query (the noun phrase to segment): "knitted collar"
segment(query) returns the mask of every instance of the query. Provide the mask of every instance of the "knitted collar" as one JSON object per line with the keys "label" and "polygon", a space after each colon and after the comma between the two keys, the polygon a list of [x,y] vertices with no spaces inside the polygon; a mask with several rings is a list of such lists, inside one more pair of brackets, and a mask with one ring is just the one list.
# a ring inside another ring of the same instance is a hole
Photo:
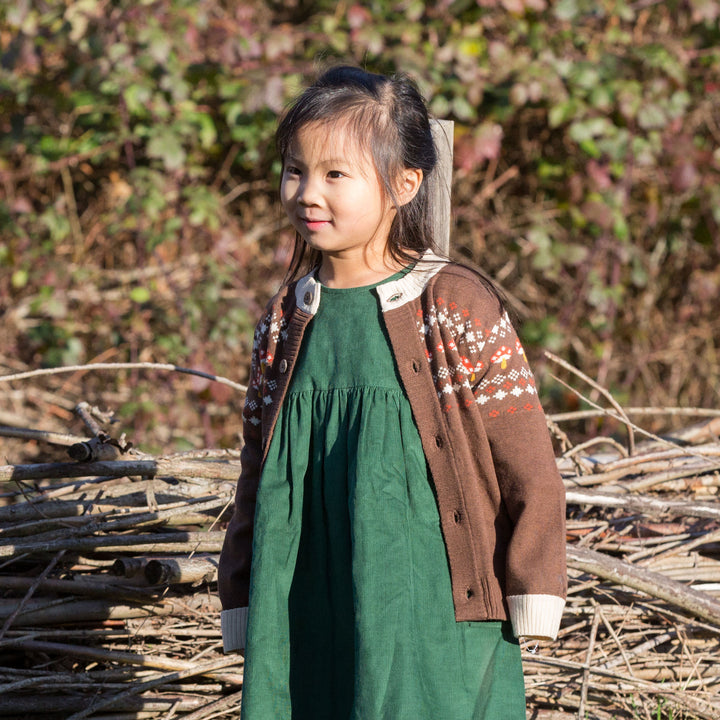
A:
{"label": "knitted collar", "polygon": [[[399,307],[415,299],[421,295],[430,280],[448,261],[430,251],[426,251],[410,272],[406,274],[397,280],[383,283],[376,288],[383,312]],[[322,286],[315,278],[312,272],[298,280],[295,290],[296,301],[299,308],[308,313],[314,315],[319,307]]]}

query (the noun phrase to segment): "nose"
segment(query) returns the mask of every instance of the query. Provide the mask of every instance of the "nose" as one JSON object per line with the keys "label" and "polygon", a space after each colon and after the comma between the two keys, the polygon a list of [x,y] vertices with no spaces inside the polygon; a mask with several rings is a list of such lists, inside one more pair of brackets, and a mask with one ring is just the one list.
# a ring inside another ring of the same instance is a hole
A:
{"label": "nose", "polygon": [[303,178],[299,185],[297,199],[298,203],[304,206],[317,205],[319,198],[319,190],[316,183],[312,177],[307,176]]}

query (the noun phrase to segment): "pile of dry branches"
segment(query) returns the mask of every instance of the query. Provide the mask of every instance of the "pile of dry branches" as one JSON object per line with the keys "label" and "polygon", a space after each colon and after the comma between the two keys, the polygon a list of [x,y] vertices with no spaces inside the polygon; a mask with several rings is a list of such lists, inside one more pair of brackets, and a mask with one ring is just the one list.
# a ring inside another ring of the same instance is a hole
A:
{"label": "pile of dry branches", "polygon": [[[1,428],[0,435],[67,446],[73,461],[0,466],[0,717],[125,720],[144,718],[209,718],[238,716],[242,683],[242,658],[222,655],[215,581],[217,560],[239,470],[238,453],[223,451],[150,458],[106,433],[102,415],[82,403],[76,409],[88,429],[87,438],[31,429]],[[524,649],[529,717],[547,720],[578,718],[717,718],[720,701],[720,508],[716,500],[720,477],[720,411],[713,418],[662,438],[641,436],[628,411],[607,398],[612,408],[598,411],[616,418],[627,430],[626,441],[601,437],[573,448],[562,429],[564,422],[577,420],[579,413],[551,418],[551,426],[563,451],[557,461],[567,487],[569,595],[559,640]]]}
{"label": "pile of dry branches", "polygon": [[223,458],[208,456],[201,462],[185,457],[11,466],[0,469],[6,503],[0,512],[0,717],[84,718],[213,717],[222,710],[237,710],[242,682],[242,658],[222,655],[218,620],[219,606],[213,586],[223,533],[218,524],[228,513],[239,463],[225,453]]}

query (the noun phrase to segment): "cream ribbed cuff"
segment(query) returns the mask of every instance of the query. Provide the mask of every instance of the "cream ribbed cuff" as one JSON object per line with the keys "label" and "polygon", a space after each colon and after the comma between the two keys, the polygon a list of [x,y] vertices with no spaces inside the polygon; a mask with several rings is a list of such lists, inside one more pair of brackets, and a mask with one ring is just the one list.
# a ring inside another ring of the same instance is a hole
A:
{"label": "cream ribbed cuff", "polygon": [[507,600],[514,633],[516,637],[530,637],[554,640],[557,636],[565,603],[564,599],[558,596],[537,594],[539,595],[521,595],[509,596]]}
{"label": "cream ribbed cuff", "polygon": [[221,612],[221,627],[223,642],[223,648],[225,653],[241,650],[245,649],[247,633],[248,606],[239,608],[229,609]]}

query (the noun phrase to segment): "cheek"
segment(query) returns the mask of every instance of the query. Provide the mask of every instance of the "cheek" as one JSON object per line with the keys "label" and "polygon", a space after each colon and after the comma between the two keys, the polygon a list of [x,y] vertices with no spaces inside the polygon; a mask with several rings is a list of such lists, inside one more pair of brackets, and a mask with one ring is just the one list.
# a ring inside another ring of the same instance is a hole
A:
{"label": "cheek", "polygon": [[280,200],[283,207],[287,208],[288,205],[292,200],[294,194],[292,184],[289,184],[286,180],[282,179],[280,187]]}

